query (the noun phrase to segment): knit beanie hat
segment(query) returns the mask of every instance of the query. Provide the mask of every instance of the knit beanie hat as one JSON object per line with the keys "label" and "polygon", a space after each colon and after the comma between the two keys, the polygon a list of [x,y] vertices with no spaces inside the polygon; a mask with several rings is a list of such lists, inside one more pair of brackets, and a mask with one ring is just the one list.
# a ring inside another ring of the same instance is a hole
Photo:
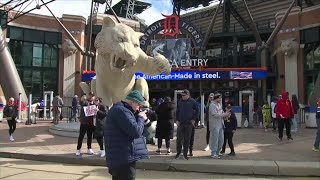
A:
{"label": "knit beanie hat", "polygon": [[139,104],[140,105],[144,105],[144,98],[141,92],[137,90],[134,90],[132,91],[128,94],[126,98],[127,100],[131,100]]}

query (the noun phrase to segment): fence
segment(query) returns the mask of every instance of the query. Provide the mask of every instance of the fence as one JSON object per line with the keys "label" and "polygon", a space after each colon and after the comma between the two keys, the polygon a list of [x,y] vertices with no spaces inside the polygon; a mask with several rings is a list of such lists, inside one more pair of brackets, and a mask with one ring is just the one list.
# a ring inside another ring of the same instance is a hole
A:
{"label": "fence", "polygon": [[[46,111],[46,116],[44,116],[44,111],[43,107],[38,107],[32,112],[31,119],[34,122],[32,123],[37,123],[37,121],[52,120],[53,120],[54,114],[54,112],[52,112],[52,117],[50,117],[50,113],[49,112],[53,110],[54,107],[49,107],[45,109]],[[72,106],[62,106],[61,109],[61,113],[59,119],[60,121],[65,120],[68,122],[72,121]]]}

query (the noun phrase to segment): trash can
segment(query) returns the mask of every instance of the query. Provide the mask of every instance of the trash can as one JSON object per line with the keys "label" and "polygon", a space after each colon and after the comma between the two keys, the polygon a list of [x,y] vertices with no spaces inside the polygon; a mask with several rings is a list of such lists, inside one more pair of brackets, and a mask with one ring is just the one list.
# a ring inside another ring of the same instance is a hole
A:
{"label": "trash can", "polygon": [[0,123],[3,119],[3,113],[4,105],[2,104],[0,104]]}

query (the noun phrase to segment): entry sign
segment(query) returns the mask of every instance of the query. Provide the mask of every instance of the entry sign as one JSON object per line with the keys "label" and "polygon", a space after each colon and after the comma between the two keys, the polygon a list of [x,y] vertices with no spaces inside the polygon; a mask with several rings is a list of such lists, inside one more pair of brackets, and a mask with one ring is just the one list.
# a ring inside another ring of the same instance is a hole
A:
{"label": "entry sign", "polygon": [[83,109],[84,107],[84,112],[86,117],[91,116],[95,116],[97,112],[97,106],[95,105],[91,105],[89,106],[84,106]]}

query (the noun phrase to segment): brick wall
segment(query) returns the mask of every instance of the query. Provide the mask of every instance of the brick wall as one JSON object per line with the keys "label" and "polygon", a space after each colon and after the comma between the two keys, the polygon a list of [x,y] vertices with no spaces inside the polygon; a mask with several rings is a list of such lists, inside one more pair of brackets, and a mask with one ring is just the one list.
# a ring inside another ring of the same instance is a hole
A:
{"label": "brick wall", "polygon": [[[288,17],[280,31],[277,35],[274,41],[274,45],[275,49],[278,49],[281,41],[290,38],[295,38],[300,45],[300,30],[301,30],[313,27],[320,26],[320,5],[310,7],[302,10],[298,7],[294,7]],[[298,54],[298,88],[299,94],[298,92],[299,102],[305,102],[304,94],[305,90],[304,83],[304,59],[303,54],[304,50],[301,44]],[[284,78],[281,78],[281,75],[284,75],[284,56],[281,52],[276,55],[277,59],[278,69],[278,75],[276,83],[276,93],[281,94],[285,87],[283,86],[285,85]],[[285,12],[279,12],[276,17],[277,24],[283,16]]]}

